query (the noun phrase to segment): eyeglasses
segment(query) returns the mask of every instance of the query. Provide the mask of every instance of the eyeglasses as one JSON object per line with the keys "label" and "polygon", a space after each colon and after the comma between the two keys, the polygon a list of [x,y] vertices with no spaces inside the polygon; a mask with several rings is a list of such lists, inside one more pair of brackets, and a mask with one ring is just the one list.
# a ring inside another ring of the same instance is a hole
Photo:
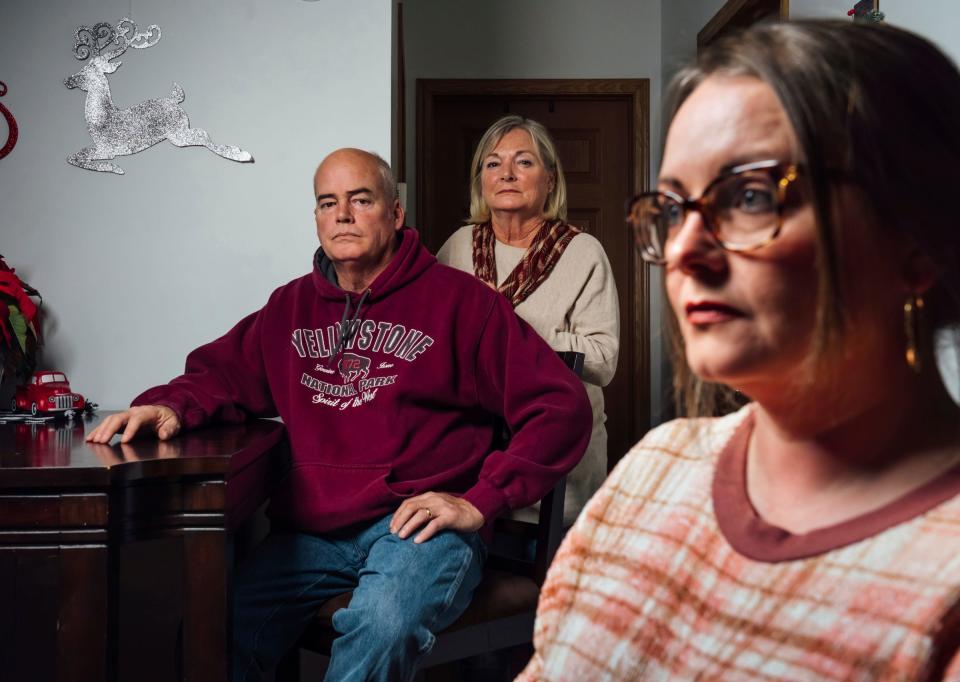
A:
{"label": "eyeglasses", "polygon": [[639,194],[628,202],[630,212],[627,218],[633,227],[642,258],[648,262],[661,265],[666,262],[665,255],[667,244],[677,233],[691,210],[700,212],[706,229],[721,248],[729,251],[740,252],[758,249],[774,240],[780,233],[788,188],[799,176],[801,169],[798,165],[781,163],[775,160],[766,160],[739,165],[726,170],[708,184],[699,199],[685,198],[671,191],[658,191]]}

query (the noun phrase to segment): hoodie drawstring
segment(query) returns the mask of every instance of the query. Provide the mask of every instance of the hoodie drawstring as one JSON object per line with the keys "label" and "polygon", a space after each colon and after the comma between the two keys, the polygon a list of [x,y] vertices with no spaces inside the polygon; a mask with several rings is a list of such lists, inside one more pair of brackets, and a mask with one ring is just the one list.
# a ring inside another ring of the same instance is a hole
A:
{"label": "hoodie drawstring", "polygon": [[337,343],[329,358],[328,362],[334,359],[354,337],[359,327],[359,319],[361,312],[361,308],[372,290],[366,289],[362,294],[354,313],[353,317],[348,320],[350,315],[351,303],[349,293],[345,293],[345,306],[340,325],[340,331]]}

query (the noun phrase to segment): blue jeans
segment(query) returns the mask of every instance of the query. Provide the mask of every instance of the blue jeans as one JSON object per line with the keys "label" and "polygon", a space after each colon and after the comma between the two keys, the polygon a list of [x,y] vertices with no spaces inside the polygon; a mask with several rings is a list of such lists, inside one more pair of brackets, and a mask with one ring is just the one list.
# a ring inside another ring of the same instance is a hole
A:
{"label": "blue jeans", "polygon": [[403,540],[389,532],[390,515],[350,532],[319,536],[289,531],[271,533],[241,566],[234,589],[234,681],[259,680],[292,647],[324,601],[343,592],[354,590],[349,606],[334,613],[332,626],[339,634],[333,645],[326,679],[338,681],[363,680],[411,680],[421,659],[430,651],[436,638],[433,633],[450,625],[464,612],[481,577],[486,549],[478,534],[444,531],[420,545],[413,543],[414,534]]}

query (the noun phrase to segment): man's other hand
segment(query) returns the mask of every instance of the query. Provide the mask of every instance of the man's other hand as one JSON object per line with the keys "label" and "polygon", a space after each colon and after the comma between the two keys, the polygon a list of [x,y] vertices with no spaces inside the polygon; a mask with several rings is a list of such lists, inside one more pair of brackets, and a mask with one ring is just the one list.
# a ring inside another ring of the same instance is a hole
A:
{"label": "man's other hand", "polygon": [[479,530],[484,524],[484,517],[471,503],[459,497],[447,493],[429,492],[405,500],[394,514],[390,524],[390,531],[404,540],[418,529],[423,527],[413,540],[418,544],[428,540],[443,529],[450,529],[462,532],[471,532]]}
{"label": "man's other hand", "polygon": [[122,429],[121,443],[128,443],[138,431],[142,430],[154,433],[161,440],[166,440],[176,435],[180,430],[181,426],[180,421],[176,413],[168,407],[160,405],[135,406],[123,412],[108,416],[92,431],[85,438],[86,442],[98,443],[108,443],[112,437]]}

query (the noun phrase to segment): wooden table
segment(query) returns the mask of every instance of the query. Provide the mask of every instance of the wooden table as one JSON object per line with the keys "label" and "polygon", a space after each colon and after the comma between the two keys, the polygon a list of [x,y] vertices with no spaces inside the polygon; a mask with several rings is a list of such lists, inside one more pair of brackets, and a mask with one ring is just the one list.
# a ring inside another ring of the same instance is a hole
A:
{"label": "wooden table", "polygon": [[281,423],[265,420],[188,432],[166,443],[146,438],[127,445],[89,445],[83,437],[107,412],[72,422],[29,424],[21,422],[0,424],[0,680],[23,681],[227,680],[229,671],[230,593],[235,531],[265,499],[279,471],[285,466],[285,433]]}

